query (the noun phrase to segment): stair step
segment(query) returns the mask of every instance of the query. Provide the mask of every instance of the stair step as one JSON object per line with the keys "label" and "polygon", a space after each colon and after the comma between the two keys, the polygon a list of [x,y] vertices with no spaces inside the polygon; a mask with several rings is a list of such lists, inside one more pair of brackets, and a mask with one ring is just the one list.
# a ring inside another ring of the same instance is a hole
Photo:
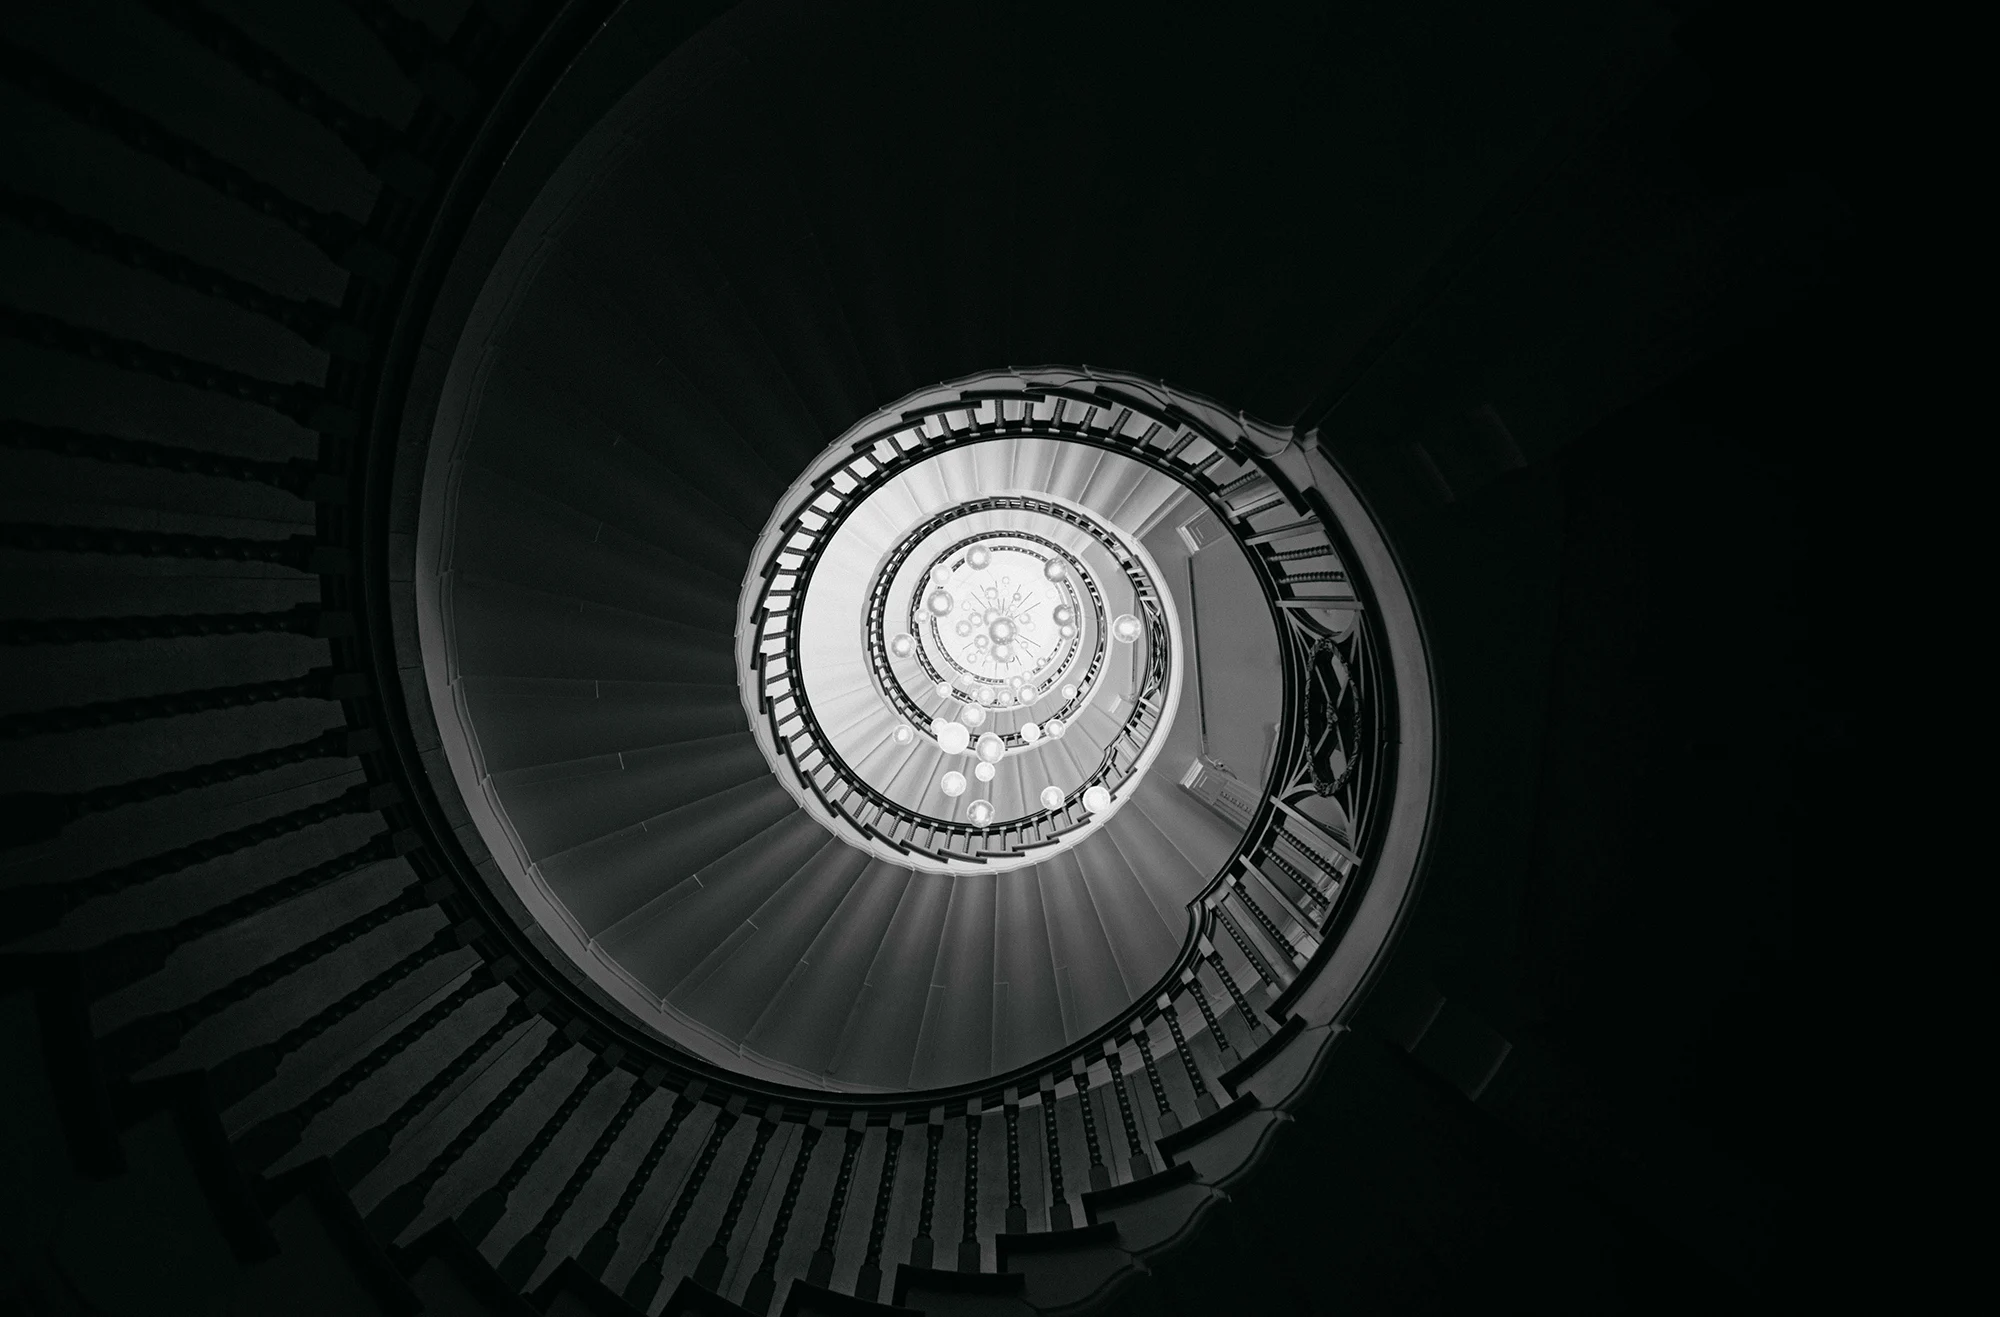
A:
{"label": "stair step", "polygon": [[1068,1230],[1019,1234],[1001,1234],[995,1239],[999,1270],[1024,1276],[1023,1293],[1037,1311],[1072,1310],[1100,1300],[1122,1280],[1136,1277],[1140,1272],[1129,1252],[1120,1246],[1117,1223],[1108,1220]]}
{"label": "stair step", "polygon": [[281,1251],[248,1271],[234,1299],[240,1309],[309,1314],[382,1314],[386,1317],[402,1317],[422,1311],[425,1305],[387,1250],[368,1230],[326,1159],[318,1159],[265,1183],[260,1194]]}
{"label": "stair step", "polygon": [[440,1317],[533,1317],[537,1309],[501,1280],[494,1269],[454,1224],[446,1221],[397,1251],[399,1263],[427,1313]]}

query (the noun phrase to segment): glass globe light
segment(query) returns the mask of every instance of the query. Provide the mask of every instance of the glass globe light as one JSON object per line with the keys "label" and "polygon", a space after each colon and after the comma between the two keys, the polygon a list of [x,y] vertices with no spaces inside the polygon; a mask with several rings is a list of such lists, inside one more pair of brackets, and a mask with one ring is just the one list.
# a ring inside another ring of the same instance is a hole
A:
{"label": "glass globe light", "polygon": [[1014,647],[1010,643],[1001,642],[993,644],[990,651],[995,660],[1003,663],[1012,661],[1015,655]]}
{"label": "glass globe light", "polygon": [[1114,638],[1123,643],[1132,643],[1140,638],[1144,631],[1143,625],[1137,617],[1131,614],[1123,614],[1113,621],[1111,630]]}
{"label": "glass globe light", "polygon": [[1051,785],[1046,787],[1040,792],[1039,799],[1044,809],[1053,811],[1061,807],[1064,800],[1064,794],[1059,787]]}
{"label": "glass globe light", "polygon": [[1037,742],[1042,737],[1042,730],[1034,721],[1024,722],[1018,730],[1024,744],[1031,745]]}
{"label": "glass globe light", "polygon": [[902,633],[895,636],[890,642],[889,646],[891,653],[899,657],[907,657],[913,652],[915,645],[913,637],[907,633]]}
{"label": "glass globe light", "polygon": [[967,788],[967,780],[962,773],[954,771],[944,773],[940,780],[940,790],[948,797],[956,797],[963,794]]}
{"label": "glass globe light", "polygon": [[997,769],[995,765],[982,760],[974,765],[973,776],[981,782],[991,782],[997,774]]}
{"label": "glass globe light", "polygon": [[944,722],[937,732],[938,745],[945,753],[954,755],[964,753],[970,743],[970,732],[963,723],[955,721]]}
{"label": "glass globe light", "polygon": [[998,734],[989,731],[984,733],[979,737],[977,745],[977,756],[983,761],[990,764],[998,762],[1005,755],[1005,742]]}
{"label": "glass globe light", "polygon": [[1043,572],[1044,577],[1051,581],[1059,581],[1067,575],[1067,567],[1060,558],[1052,557],[1044,563]]}
{"label": "glass globe light", "polygon": [[953,609],[955,602],[950,592],[940,587],[931,593],[926,602],[928,607],[933,614],[940,617],[949,614]]}
{"label": "glass globe light", "polygon": [[967,816],[970,822],[977,826],[985,827],[994,819],[995,810],[991,802],[982,799],[973,801],[968,807]]}
{"label": "glass globe light", "polygon": [[1013,703],[1011,695],[1006,689],[994,691],[994,707],[1003,709]]}
{"label": "glass globe light", "polygon": [[1026,678],[1018,674],[1010,678],[1009,685],[1013,690],[1018,691],[1022,689],[1026,684]]}
{"label": "glass globe light", "polygon": [[1065,683],[1060,687],[1059,694],[1064,701],[1072,700],[1076,697],[1078,689],[1074,683]]}
{"label": "glass globe light", "polygon": [[1066,638],[1075,635],[1077,629],[1072,625],[1064,625],[1059,628],[1060,635]]}
{"label": "glass globe light", "polygon": [[975,691],[975,697],[979,704],[989,706],[993,704],[995,699],[995,693],[991,687],[981,686]]}
{"label": "glass globe light", "polygon": [[975,545],[968,551],[966,559],[968,566],[975,570],[985,570],[991,563],[991,552],[985,545]]}
{"label": "glass globe light", "polygon": [[1102,813],[1111,806],[1111,794],[1102,784],[1094,784],[1083,792],[1082,802],[1087,811],[1093,814]]}
{"label": "glass globe light", "polygon": [[907,722],[899,722],[893,730],[891,735],[894,743],[898,745],[907,745],[911,744],[915,736],[914,728]]}
{"label": "glass globe light", "polygon": [[956,624],[954,629],[956,634],[962,638],[970,636],[972,629],[971,625],[967,620],[962,620]]}
{"label": "glass globe light", "polygon": [[1011,620],[1005,617],[1001,617],[990,624],[988,631],[989,636],[996,642],[1007,642],[1013,638],[1015,629]]}
{"label": "glass globe light", "polygon": [[1067,625],[1075,621],[1075,611],[1069,604],[1059,604],[1052,611],[1051,616],[1053,621],[1060,625]]}
{"label": "glass globe light", "polygon": [[984,623],[989,625],[998,620],[1001,615],[998,610],[989,608],[983,611],[981,617]]}
{"label": "glass globe light", "polygon": [[982,633],[974,637],[974,643],[976,647],[983,650],[989,648],[991,643],[989,637]]}
{"label": "glass globe light", "polygon": [[942,586],[948,581],[950,574],[950,568],[944,563],[940,562],[934,565],[928,577],[933,585]]}
{"label": "glass globe light", "polygon": [[1042,730],[1045,736],[1055,739],[1060,739],[1065,735],[1067,728],[1065,722],[1060,718],[1051,718],[1042,724]]}
{"label": "glass globe light", "polygon": [[947,681],[941,680],[934,685],[934,691],[939,697],[946,698],[950,698],[953,693],[953,686]]}

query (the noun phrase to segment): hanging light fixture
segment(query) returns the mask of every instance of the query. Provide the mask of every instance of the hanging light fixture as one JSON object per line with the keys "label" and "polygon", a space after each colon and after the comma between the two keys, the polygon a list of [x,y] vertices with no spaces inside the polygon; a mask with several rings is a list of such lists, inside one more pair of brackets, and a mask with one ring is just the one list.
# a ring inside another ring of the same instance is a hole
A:
{"label": "hanging light fixture", "polygon": [[1064,800],[1064,794],[1060,788],[1052,784],[1042,789],[1039,798],[1040,802],[1044,809],[1052,811],[1061,807]]}
{"label": "hanging light fixture", "polygon": [[992,822],[995,812],[994,807],[989,800],[980,799],[974,801],[968,806],[967,813],[968,820],[976,826],[984,827]]}
{"label": "hanging light fixture", "polygon": [[1082,802],[1086,810],[1094,815],[1105,812],[1111,806],[1111,794],[1102,784],[1094,784],[1083,792]]}
{"label": "hanging light fixture", "polygon": [[909,633],[901,633],[892,638],[889,645],[891,653],[899,657],[907,657],[913,652],[915,645],[914,639]]}
{"label": "hanging light fixture", "polygon": [[977,753],[979,758],[990,765],[996,763],[1005,755],[1005,741],[994,732],[985,732],[978,738]]}
{"label": "hanging light fixture", "polygon": [[914,728],[907,722],[899,722],[892,731],[891,738],[896,745],[907,746],[913,742],[915,735]]}
{"label": "hanging light fixture", "polygon": [[1144,626],[1137,617],[1129,613],[1121,615],[1113,621],[1111,630],[1114,638],[1123,643],[1131,644],[1143,636]]}
{"label": "hanging light fixture", "polygon": [[940,789],[945,796],[954,798],[963,794],[967,788],[967,781],[964,775],[957,771],[947,771],[940,780]]}
{"label": "hanging light fixture", "polygon": [[982,782],[989,782],[993,780],[997,773],[996,765],[982,760],[974,764],[973,777]]}
{"label": "hanging light fixture", "polygon": [[963,723],[955,721],[943,721],[936,731],[936,738],[940,747],[945,753],[954,755],[964,753],[968,747],[970,740],[970,733]]}

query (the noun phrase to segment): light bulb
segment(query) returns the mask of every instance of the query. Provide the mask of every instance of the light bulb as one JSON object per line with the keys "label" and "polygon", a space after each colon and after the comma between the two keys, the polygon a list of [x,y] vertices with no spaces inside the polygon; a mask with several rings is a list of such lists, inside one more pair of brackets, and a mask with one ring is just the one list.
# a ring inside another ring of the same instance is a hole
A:
{"label": "light bulb", "polygon": [[915,733],[911,725],[906,722],[899,722],[892,732],[892,739],[896,745],[910,745],[914,739]]}
{"label": "light bulb", "polygon": [[949,614],[953,609],[955,602],[949,591],[940,588],[933,591],[927,599],[927,606],[934,615],[941,616]]}
{"label": "light bulb", "polygon": [[1022,689],[1026,684],[1026,680],[1024,676],[1020,675],[1016,675],[1010,678],[1009,685],[1013,690],[1018,691]]}
{"label": "light bulb", "polygon": [[1053,811],[1061,807],[1064,800],[1064,794],[1059,787],[1051,785],[1044,788],[1041,792],[1039,798],[1044,809]]}
{"label": "light bulb", "polygon": [[950,571],[947,565],[941,562],[934,565],[928,577],[933,585],[942,586],[949,580]]}
{"label": "light bulb", "polygon": [[970,734],[964,723],[953,721],[944,723],[938,730],[937,737],[939,746],[945,753],[954,755],[964,753],[970,743]]}
{"label": "light bulb", "polygon": [[[979,703],[966,703],[959,713],[959,720],[965,727],[979,727],[984,721],[986,716],[985,711]],[[986,694],[982,688],[981,694]]]}
{"label": "light bulb", "polygon": [[942,698],[950,698],[953,693],[953,686],[947,681],[940,680],[933,688],[935,693]]}
{"label": "light bulb", "polygon": [[993,819],[995,811],[991,802],[982,799],[973,801],[967,808],[967,817],[974,825],[983,827],[989,824]]}
{"label": "light bulb", "polygon": [[906,632],[895,636],[890,642],[889,648],[893,654],[899,657],[907,657],[914,651],[914,638]]}
{"label": "light bulb", "polygon": [[996,642],[1006,642],[1012,639],[1015,630],[1011,620],[1005,617],[1001,617],[989,625],[988,632],[989,636]]}
{"label": "light bulb", "polygon": [[982,734],[978,739],[977,748],[978,758],[987,763],[997,763],[1005,753],[1005,742],[998,734],[989,731]]}
{"label": "light bulb", "polygon": [[1051,619],[1059,625],[1066,625],[1072,623],[1075,619],[1075,611],[1069,604],[1059,604],[1052,610]]}
{"label": "light bulb", "polygon": [[954,798],[963,794],[967,788],[967,780],[962,773],[955,771],[948,771],[940,779],[940,789],[945,796]]}
{"label": "light bulb", "polygon": [[1094,784],[1083,792],[1082,802],[1086,810],[1093,814],[1102,813],[1111,806],[1111,794],[1102,784]]}
{"label": "light bulb", "polygon": [[1065,683],[1060,687],[1059,694],[1064,701],[1073,700],[1077,694],[1077,686],[1073,683]]}
{"label": "light bulb", "polygon": [[967,637],[972,633],[972,625],[967,621],[961,620],[954,628],[957,635],[962,638]]}
{"label": "light bulb", "polygon": [[993,705],[995,698],[995,693],[992,688],[981,685],[975,692],[975,696],[980,705]]}
{"label": "light bulb", "polygon": [[1045,735],[1054,739],[1061,739],[1067,730],[1065,722],[1060,718],[1051,718],[1042,724],[1042,730]]}
{"label": "light bulb", "polygon": [[1066,638],[1076,635],[1076,628],[1072,625],[1061,625],[1059,629],[1060,635]]}
{"label": "light bulb", "polygon": [[1061,559],[1052,557],[1044,564],[1043,573],[1045,578],[1051,581],[1057,581],[1063,579],[1067,573],[1067,568]]}
{"label": "light bulb", "polygon": [[991,563],[991,552],[985,545],[975,545],[969,551],[966,559],[968,566],[975,570],[985,570]]}
{"label": "light bulb", "polygon": [[974,765],[973,774],[976,779],[982,782],[991,782],[997,774],[997,769],[995,765],[982,760]]}
{"label": "light bulb", "polygon": [[1037,742],[1042,737],[1042,730],[1035,722],[1030,721],[1023,724],[1019,729],[1019,733],[1024,744],[1031,745]]}
{"label": "light bulb", "polygon": [[1009,643],[999,642],[992,645],[991,652],[994,659],[999,662],[1011,662],[1015,655],[1014,647]]}
{"label": "light bulb", "polygon": [[1113,637],[1123,643],[1131,643],[1140,638],[1144,629],[1140,620],[1132,614],[1123,614],[1113,621],[1112,628]]}

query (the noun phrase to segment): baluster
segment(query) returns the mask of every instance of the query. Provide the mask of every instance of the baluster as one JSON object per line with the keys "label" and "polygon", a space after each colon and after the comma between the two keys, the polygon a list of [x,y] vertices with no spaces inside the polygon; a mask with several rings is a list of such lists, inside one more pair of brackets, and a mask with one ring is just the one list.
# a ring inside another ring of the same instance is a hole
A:
{"label": "baluster", "polygon": [[618,1108],[531,1229],[511,1247],[498,1268],[499,1276],[515,1289],[523,1289],[546,1256],[551,1236],[641,1105],[652,1095],[665,1071],[657,1066],[635,1080]]}
{"label": "baluster", "polygon": [[429,1193],[443,1177],[526,1091],[574,1039],[561,1032],[552,1032],[545,1037],[539,1049],[508,1082],[441,1151],[434,1155],[414,1179],[392,1191],[368,1214],[367,1223],[380,1238],[393,1241],[420,1215]]}
{"label": "baluster", "polygon": [[[345,503],[347,479],[310,459],[264,460],[15,419],[0,420],[0,447],[52,453],[77,458],[271,486],[316,503]],[[21,218],[15,202],[38,208],[49,206],[40,200],[24,198],[0,185],[0,213],[12,213]],[[326,315],[336,314],[335,308],[322,304],[311,304]],[[62,223],[95,224],[80,217],[66,217]],[[31,215],[24,221],[38,227]]]}
{"label": "baluster", "polygon": [[695,1269],[693,1280],[713,1291],[719,1290],[728,1262],[727,1249],[751,1190],[764,1153],[783,1116],[783,1104],[772,1103],[759,1120],[749,1154],[733,1188],[716,1235]]}
{"label": "baluster", "polygon": [[426,902],[422,886],[413,883],[387,902],[179,1008],[140,1017],[98,1038],[99,1051],[116,1071],[129,1074],[172,1053],[190,1029],[401,916],[423,907]]}
{"label": "baluster", "polygon": [[1304,872],[1274,851],[1265,856],[1265,861],[1274,865],[1300,889],[1302,895],[1316,912],[1311,918],[1301,918],[1309,925],[1317,925],[1330,905],[1329,897]]}
{"label": "baluster", "polygon": [[654,1139],[636,1171],[627,1181],[607,1221],[595,1232],[577,1257],[578,1264],[588,1275],[601,1278],[617,1251],[621,1231],[688,1114],[695,1110],[706,1087],[705,1081],[695,1079],[671,1104],[666,1122]]}
{"label": "baluster", "polygon": [[613,1070],[620,1052],[614,1046],[603,1055],[594,1055],[561,1103],[512,1161],[497,1183],[477,1197],[457,1218],[459,1228],[475,1246],[482,1242],[504,1216],[511,1193],[523,1182],[532,1168],[574,1116],[596,1084]]}
{"label": "baluster", "polygon": [[1236,1060],[1236,1051],[1223,1029],[1201,984],[1196,969],[1192,968],[1183,972],[1182,980],[1192,995],[1212,1038],[1216,1043],[1221,1061],[1226,1069]]}
{"label": "baluster", "polygon": [[865,1113],[858,1112],[851,1114],[839,1167],[818,1246],[810,1261],[806,1279],[810,1284],[825,1287],[830,1284],[839,1234],[851,1188],[854,1167],[865,1138],[867,1118]]}
{"label": "baluster", "polygon": [[1275,921],[1264,911],[1251,894],[1248,884],[1242,881],[1240,876],[1232,875],[1228,883],[1229,890],[1244,907],[1272,941],[1287,956],[1297,955],[1298,951],[1284,936]]}
{"label": "baluster", "polygon": [[198,939],[394,856],[397,847],[391,834],[381,833],[357,848],[161,929],[146,930],[123,935],[100,945],[89,953],[89,971],[92,990],[99,996],[160,971],[172,954]]}
{"label": "baluster", "polygon": [[1049,1226],[1050,1230],[1065,1230],[1073,1227],[1073,1220],[1065,1192],[1059,1130],[1056,1117],[1057,1096],[1054,1082],[1049,1075],[1040,1078],[1041,1117],[1046,1145],[1050,1197]]}
{"label": "baluster", "polygon": [[1207,954],[1207,959],[1223,984],[1228,995],[1253,1033],[1262,1029],[1262,1022],[1236,983],[1219,953],[1210,948]]}
{"label": "baluster", "polygon": [[12,42],[0,41],[0,75],[82,122],[118,138],[130,148],[172,167],[235,201],[291,227],[348,270],[377,282],[385,282],[395,273],[394,259],[362,235],[361,225],[341,214],[321,211],[297,201],[249,173],[100,92]]}
{"label": "baluster", "polygon": [[1111,1083],[1128,1143],[1130,1179],[1135,1180],[1152,1175],[1153,1167],[1145,1149],[1122,1072],[1122,1058],[1116,1043],[1106,1042],[1105,1055],[1110,1074]]}
{"label": "baluster", "polygon": [[321,758],[354,756],[380,748],[379,734],[371,730],[351,731],[341,727],[298,743],[74,793],[15,792],[0,797],[0,819],[4,819],[6,835],[0,835],[0,844],[16,845],[53,838],[69,823],[85,815],[218,784]]}
{"label": "baluster", "polygon": [[962,1235],[958,1253],[958,1270],[976,1272],[981,1270],[981,1251],[978,1233],[978,1185],[979,1155],[983,1124],[981,1099],[973,1098],[968,1100],[965,1113],[966,1133],[962,1217]]}
{"label": "baluster", "polygon": [[304,383],[269,380],[96,329],[75,325],[48,315],[0,305],[0,333],[42,348],[246,401],[270,409],[304,427],[336,438],[353,439],[359,435],[359,419],[351,408],[333,401],[325,389]]}
{"label": "baluster", "polygon": [[1145,1026],[1135,1024],[1131,1032],[1141,1055],[1143,1067],[1156,1103],[1159,1126],[1162,1134],[1177,1132],[1181,1127],[1178,1117],[1171,1107],[1152,1051],[1149,1031]]}
{"label": "baluster", "polygon": [[649,1309],[663,1278],[665,1261],[701,1190],[724,1141],[737,1124],[745,1105],[745,1099],[739,1095],[730,1097],[718,1116],[698,1157],[677,1195],[673,1206],[647,1257],[628,1280],[623,1293],[625,1299],[642,1311]]}
{"label": "baluster", "polygon": [[1219,1110],[1219,1105],[1210,1094],[1181,1026],[1173,999],[1168,994],[1161,994],[1158,1001],[1163,1017],[1166,1021],[1174,1046],[1194,1090],[1196,1115],[1198,1119],[1214,1114]]}
{"label": "baluster", "polygon": [[877,1192],[863,1264],[857,1276],[855,1291],[857,1297],[871,1301],[878,1297],[882,1278],[881,1263],[906,1117],[901,1111],[891,1115],[887,1129],[883,1163],[879,1174]]}
{"label": "baluster", "polygon": [[[0,213],[28,227],[148,274],[231,303],[284,327],[311,345],[348,361],[366,361],[372,345],[369,335],[342,319],[338,308],[323,302],[286,297],[39,197],[32,197],[0,184]],[[292,463],[263,462],[135,441],[111,439],[108,453],[102,443],[107,437],[16,421],[5,423],[4,430],[64,434],[98,442],[82,448],[72,444],[20,443],[12,433],[3,437],[8,446],[34,446],[116,461],[138,461],[145,465],[168,465],[134,456],[153,449],[172,457],[186,454],[168,468],[291,487],[290,474],[301,467],[311,472],[313,464],[296,458]],[[190,457],[200,465],[182,465]]]}
{"label": "baluster", "polygon": [[23,645],[126,642],[143,640],[273,633],[289,633],[321,638],[342,638],[354,635],[353,614],[344,611],[324,609],[317,604],[301,604],[281,611],[83,618],[17,619],[0,620],[0,644]]}
{"label": "baluster", "polygon": [[383,1122],[358,1134],[332,1156],[331,1164],[339,1180],[352,1186],[388,1156],[395,1137],[520,1024],[529,1021],[548,999],[539,989],[528,998],[519,998],[508,1005],[499,1018],[440,1069],[423,1086],[404,1100]]}
{"label": "baluster", "polygon": [[460,948],[463,943],[455,929],[440,928],[428,942],[271,1041],[236,1054],[210,1068],[209,1087],[219,1110],[225,1110],[274,1078],[284,1059],[398,984],[431,961]]}
{"label": "baluster", "polygon": [[265,1119],[234,1141],[238,1156],[248,1166],[260,1171],[297,1146],[311,1122],[471,1000],[495,985],[485,964],[471,970],[459,986],[299,1104]]}
{"label": "baluster", "polygon": [[1087,1175],[1091,1190],[1095,1191],[1110,1188],[1114,1179],[1104,1158],[1098,1134],[1090,1091],[1088,1065],[1079,1057],[1072,1062],[1072,1078],[1079,1101],[1079,1109],[1083,1124],[1089,1164]]}
{"label": "baluster", "polygon": [[1210,899],[1215,902],[1211,907],[1220,923],[1231,939],[1243,953],[1254,972],[1275,991],[1281,988],[1285,981],[1252,943],[1231,914],[1220,902],[1220,895]]}
{"label": "baluster", "polygon": [[926,1130],[926,1153],[918,1232],[911,1245],[910,1265],[929,1268],[932,1264],[934,1247],[932,1232],[937,1186],[939,1153],[943,1136],[944,1108],[938,1107],[931,1110]]}
{"label": "baluster", "polygon": [[75,706],[0,716],[0,740],[141,722],[153,719],[243,707],[295,698],[333,699],[360,697],[367,693],[366,681],[358,674],[336,674],[332,668],[319,668],[292,678],[96,702]]}
{"label": "baluster", "polygon": [[1022,1233],[1028,1229],[1027,1216],[1022,1196],[1021,1144],[1019,1127],[1020,1119],[1020,1103],[1018,1089],[1008,1088],[1003,1097],[1003,1115],[1005,1123],[1008,1199],[1004,1228],[1011,1233]]}
{"label": "baluster", "polygon": [[822,1134],[827,1116],[825,1109],[814,1109],[802,1133],[800,1149],[796,1153],[760,1263],[747,1288],[741,1305],[753,1313],[767,1313],[775,1288],[775,1273],[815,1147]]}

